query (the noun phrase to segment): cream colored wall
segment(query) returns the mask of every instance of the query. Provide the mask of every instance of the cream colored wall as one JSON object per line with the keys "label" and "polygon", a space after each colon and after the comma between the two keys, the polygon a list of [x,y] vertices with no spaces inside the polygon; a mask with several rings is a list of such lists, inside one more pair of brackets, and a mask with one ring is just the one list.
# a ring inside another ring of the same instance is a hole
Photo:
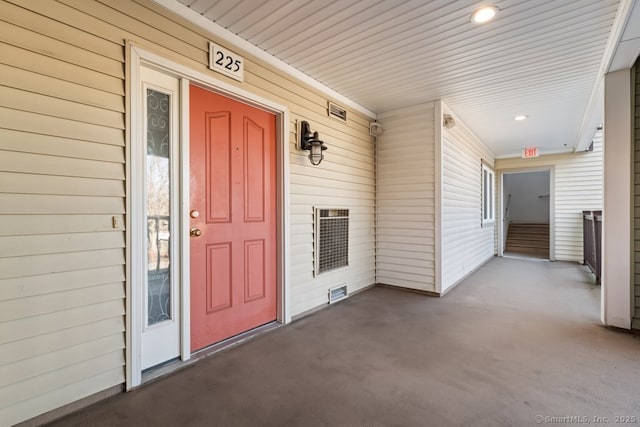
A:
{"label": "cream colored wall", "polygon": [[442,113],[453,115],[456,125],[451,128],[442,127],[442,164],[441,169],[442,195],[441,240],[442,288],[443,293],[496,254],[495,223],[482,224],[482,178],[481,166],[483,161],[493,168],[495,155],[487,146],[474,135],[446,104],[442,101]]}
{"label": "cream colored wall", "polygon": [[[151,1],[85,0],[33,1],[0,1],[0,247],[0,421],[13,424],[124,382],[125,247],[124,224],[125,206],[125,40],[198,71],[207,72],[207,41],[217,41],[206,31],[175,16]],[[351,292],[374,283],[375,197],[374,146],[368,132],[369,117],[350,109],[347,124],[326,117],[327,97],[235,48],[246,59],[244,84],[216,74],[218,78],[290,108],[290,274],[293,316],[327,302],[327,288],[346,282]],[[350,208],[350,267],[313,278],[313,206]],[[308,120],[330,147],[319,167],[310,166],[305,154],[295,150],[295,122],[302,119]]]}
{"label": "cream colored wall", "polygon": [[552,178],[554,205],[553,219],[554,229],[552,233],[554,240],[551,245],[556,250],[551,256],[556,260],[583,262],[583,252],[582,229],[583,225],[582,210],[601,210],[603,205],[603,132],[599,131],[593,138],[594,144],[593,151],[587,152],[552,155],[545,155],[535,158],[526,159],[518,158],[500,159],[496,160],[496,171],[501,172],[532,169],[553,169]]}
{"label": "cream colored wall", "polygon": [[[377,140],[378,210],[376,279],[380,283],[439,293],[443,293],[495,254],[495,225],[481,225],[481,161],[493,165],[494,155],[464,124],[443,101],[429,103],[379,114],[378,121],[383,125],[383,133]],[[454,116],[457,125],[450,129],[442,128],[442,113]],[[440,209],[440,222],[436,221]]]}
{"label": "cream colored wall", "polygon": [[435,246],[434,235],[435,199],[435,142],[434,113],[435,103],[430,103],[384,113],[378,115],[378,122],[382,124],[383,132],[377,141],[377,237],[377,255],[376,274],[377,282],[390,285],[435,292]]}
{"label": "cream colored wall", "polygon": [[[123,51],[122,46],[29,11],[28,7],[58,8],[53,2],[27,2],[24,7],[0,2],[0,108],[0,416],[1,424],[12,424],[120,383],[124,380],[124,208],[125,185]],[[113,216],[119,225],[112,227]]]}

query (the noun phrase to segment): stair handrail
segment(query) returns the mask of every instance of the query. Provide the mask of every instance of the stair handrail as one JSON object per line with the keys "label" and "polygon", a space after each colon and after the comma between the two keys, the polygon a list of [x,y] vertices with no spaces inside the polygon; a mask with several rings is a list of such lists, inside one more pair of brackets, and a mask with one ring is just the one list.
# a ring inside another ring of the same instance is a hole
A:
{"label": "stair handrail", "polygon": [[512,194],[508,194],[507,199],[507,201],[505,211],[505,215],[503,220],[506,221],[509,219],[509,211],[511,200]]}

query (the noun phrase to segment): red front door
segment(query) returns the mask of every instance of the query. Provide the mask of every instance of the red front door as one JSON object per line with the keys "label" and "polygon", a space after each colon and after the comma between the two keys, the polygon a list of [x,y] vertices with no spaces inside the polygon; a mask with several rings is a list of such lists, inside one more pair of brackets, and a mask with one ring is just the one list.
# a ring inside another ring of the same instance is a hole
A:
{"label": "red front door", "polygon": [[191,255],[190,266],[191,288],[191,350],[197,350],[276,319],[276,171],[275,167],[276,147],[276,124],[274,115],[192,85],[190,91],[190,165]]}

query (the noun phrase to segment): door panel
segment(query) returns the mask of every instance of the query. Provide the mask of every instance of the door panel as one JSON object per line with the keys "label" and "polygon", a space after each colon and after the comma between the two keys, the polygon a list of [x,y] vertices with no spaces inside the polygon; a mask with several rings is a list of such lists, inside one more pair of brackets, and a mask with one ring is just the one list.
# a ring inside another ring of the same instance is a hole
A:
{"label": "door panel", "polygon": [[230,137],[231,133],[230,112],[220,112],[218,113],[206,113],[205,118],[206,125],[205,134],[205,140],[209,142],[205,147],[206,157],[206,176],[205,189],[198,189],[205,192],[204,196],[207,201],[207,222],[231,222],[231,164],[230,160],[231,156]]}
{"label": "door panel", "polygon": [[231,243],[227,242],[224,243],[207,245],[206,278],[204,285],[206,288],[206,302],[207,300],[206,312],[211,313],[232,307],[232,266]]}
{"label": "door panel", "polygon": [[249,302],[266,297],[265,282],[265,267],[264,263],[265,257],[265,244],[264,240],[245,241],[245,290],[244,301]]}
{"label": "door panel", "polygon": [[267,323],[276,319],[276,222],[275,116],[192,85],[190,89],[190,123],[191,145],[190,154],[191,210],[203,213],[191,218],[191,227],[202,233],[191,238],[191,345],[193,351]]}
{"label": "door panel", "polygon": [[264,130],[252,121],[245,118],[244,128],[245,162],[245,199],[244,203],[245,217],[245,222],[260,222],[264,221],[264,210],[265,188],[266,184],[265,180],[264,159],[268,155],[265,151]]}

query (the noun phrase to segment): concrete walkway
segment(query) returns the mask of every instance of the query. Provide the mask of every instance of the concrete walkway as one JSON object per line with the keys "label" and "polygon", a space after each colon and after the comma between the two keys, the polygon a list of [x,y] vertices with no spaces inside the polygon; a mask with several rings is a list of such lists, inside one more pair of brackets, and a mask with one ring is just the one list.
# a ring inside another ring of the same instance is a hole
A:
{"label": "concrete walkway", "polygon": [[594,286],[586,269],[576,264],[495,258],[442,299],[381,287],[364,292],[329,308],[229,350],[217,354],[133,392],[116,396],[58,421],[57,426],[490,426],[519,426],[607,420],[615,426],[617,417],[640,424],[640,337],[602,327],[599,321],[599,287]]}

